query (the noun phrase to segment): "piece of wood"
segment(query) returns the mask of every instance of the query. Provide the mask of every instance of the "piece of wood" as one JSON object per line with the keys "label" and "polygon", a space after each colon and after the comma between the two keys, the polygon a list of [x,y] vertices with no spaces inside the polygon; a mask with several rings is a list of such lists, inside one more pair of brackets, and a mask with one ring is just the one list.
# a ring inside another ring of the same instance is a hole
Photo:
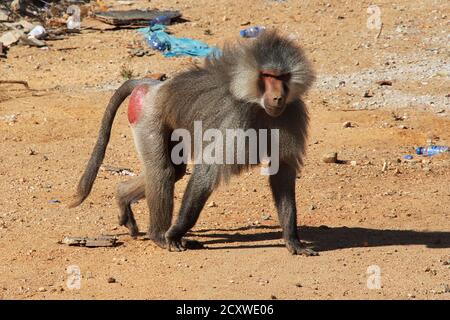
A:
{"label": "piece of wood", "polygon": [[67,51],[79,49],[81,47],[63,47],[61,48],[57,48],[54,50],[61,51]]}
{"label": "piece of wood", "polygon": [[24,85],[27,89],[31,89],[30,88],[28,84],[28,82],[19,80],[0,80],[0,84],[20,84]]}
{"label": "piece of wood", "polygon": [[119,11],[95,12],[94,14],[95,18],[108,24],[119,26],[130,26],[134,25],[139,26],[147,26],[150,20],[162,15],[170,17],[172,21],[180,18],[182,14],[178,11],[170,11],[148,10],[139,10],[136,9],[132,10],[123,11]]}
{"label": "piece of wood", "polygon": [[66,237],[60,242],[64,244],[71,246],[98,247],[112,247],[116,246],[117,242],[117,238],[114,236],[101,235],[103,236],[95,237]]}
{"label": "piece of wood", "polygon": [[81,25],[83,30],[90,29],[90,30],[103,31],[112,30],[116,29],[116,26],[109,24],[106,23],[99,20],[88,17],[84,19],[83,20]]}

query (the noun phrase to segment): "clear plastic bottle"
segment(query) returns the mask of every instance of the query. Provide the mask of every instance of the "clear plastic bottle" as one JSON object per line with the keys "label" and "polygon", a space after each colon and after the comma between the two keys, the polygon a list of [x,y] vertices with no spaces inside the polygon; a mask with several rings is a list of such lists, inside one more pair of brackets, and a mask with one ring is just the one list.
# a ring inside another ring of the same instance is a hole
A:
{"label": "clear plastic bottle", "polygon": [[160,40],[155,32],[151,36],[146,39],[149,46],[151,48],[155,50],[162,51],[166,51],[164,50],[168,49],[168,44],[165,42]]}
{"label": "clear plastic bottle", "polygon": [[432,146],[420,147],[416,148],[416,154],[419,155],[427,156],[431,156],[449,151],[449,147],[447,146],[440,146],[434,145]]}
{"label": "clear plastic bottle", "polygon": [[261,33],[265,31],[265,27],[261,26],[253,26],[248,28],[247,28],[240,31],[240,36],[246,38],[251,38],[256,37]]}
{"label": "clear plastic bottle", "polygon": [[150,19],[149,26],[152,27],[157,24],[165,25],[169,25],[171,21],[171,19],[170,17],[165,15],[160,15],[162,16],[157,16],[157,17],[151,20]]}

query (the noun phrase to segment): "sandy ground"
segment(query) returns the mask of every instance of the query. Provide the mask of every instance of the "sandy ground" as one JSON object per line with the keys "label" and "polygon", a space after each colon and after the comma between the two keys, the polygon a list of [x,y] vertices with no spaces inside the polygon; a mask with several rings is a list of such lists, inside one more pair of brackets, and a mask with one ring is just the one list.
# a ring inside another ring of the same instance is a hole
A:
{"label": "sandy ground", "polygon": [[[319,80],[306,98],[312,117],[306,164],[299,176],[297,188],[299,236],[321,253],[318,257],[291,256],[284,247],[266,178],[255,170],[236,178],[216,191],[210,199],[217,206],[204,208],[198,223],[188,237],[202,241],[206,249],[174,253],[167,252],[142,239],[132,239],[125,228],[117,226],[117,208],[113,198],[116,184],[128,178],[101,171],[89,199],[75,210],[66,207],[96,139],[99,122],[112,90],[122,82],[121,69],[127,66],[137,77],[153,72],[164,72],[170,77],[194,62],[188,58],[164,58],[158,53],[142,57],[130,57],[127,47],[143,44],[135,30],[85,32],[51,44],[50,50],[15,46],[0,63],[1,80],[27,80],[37,91],[31,92],[14,85],[0,85],[0,193],[0,299],[272,299],[450,299],[450,156],[444,155],[426,159],[416,156],[409,162],[402,157],[414,152],[413,146],[426,145],[428,140],[445,145],[450,145],[449,59],[448,26],[450,7],[447,1],[397,2],[378,1],[383,27],[381,34],[366,27],[370,2],[317,1],[196,1],[137,1],[131,6],[112,5],[121,9],[154,7],[180,9],[188,22],[171,26],[174,35],[200,39],[212,45],[220,45],[237,37],[241,24],[264,25],[278,28],[303,45],[314,64]],[[105,161],[107,165],[140,170],[123,107],[117,118]],[[116,235],[122,245],[113,248],[88,248],[70,247],[57,243],[65,236],[96,236],[102,234]],[[80,269],[81,277],[80,289],[71,289],[67,286],[69,265]],[[134,206],[141,232],[147,229],[148,217],[144,202]],[[323,154],[335,150],[347,164],[326,164],[321,161]],[[366,284],[371,275],[368,269],[380,271],[381,289],[369,289]],[[176,208],[188,180],[187,176],[176,185]],[[380,80],[392,80],[392,86],[378,86]],[[346,120],[354,125],[343,129]],[[56,49],[75,47],[72,51]]]}

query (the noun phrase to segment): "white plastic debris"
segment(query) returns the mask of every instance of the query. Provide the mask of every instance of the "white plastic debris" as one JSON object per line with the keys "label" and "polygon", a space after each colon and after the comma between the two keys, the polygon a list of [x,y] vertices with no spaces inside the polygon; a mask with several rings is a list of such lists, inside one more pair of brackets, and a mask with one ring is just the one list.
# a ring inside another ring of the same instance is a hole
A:
{"label": "white plastic debris", "polygon": [[37,39],[41,38],[46,32],[45,28],[40,25],[36,25],[28,34],[28,37],[33,37]]}

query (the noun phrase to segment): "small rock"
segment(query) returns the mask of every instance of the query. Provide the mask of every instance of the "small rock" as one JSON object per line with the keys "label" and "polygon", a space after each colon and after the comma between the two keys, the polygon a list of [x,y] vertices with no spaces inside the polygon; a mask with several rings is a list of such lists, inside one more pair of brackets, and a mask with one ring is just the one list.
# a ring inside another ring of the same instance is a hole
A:
{"label": "small rock", "polygon": [[357,161],[353,160],[350,162],[351,166],[356,166],[357,165]]}
{"label": "small rock", "polygon": [[39,287],[38,290],[40,292],[46,292],[47,291],[45,287]]}
{"label": "small rock", "polygon": [[18,116],[17,114],[13,114],[9,115],[1,116],[0,119],[1,120],[11,124],[17,122]]}
{"label": "small rock", "polygon": [[218,207],[216,203],[213,201],[212,201],[206,206],[211,208],[214,207]]}
{"label": "small rock", "polygon": [[20,39],[20,38],[24,36],[24,32],[20,30],[15,30],[4,33],[0,38],[0,42],[6,47],[9,47],[14,44],[18,42]]}
{"label": "small rock", "polygon": [[296,283],[295,286],[299,288],[303,287],[301,283]]}
{"label": "small rock", "polygon": [[317,208],[315,204],[314,204],[310,205],[310,206],[309,210],[312,211],[316,209]]}
{"label": "small rock", "polygon": [[366,92],[365,90],[364,97],[365,98],[370,98],[374,96],[374,92],[373,94],[372,90],[367,90]]}
{"label": "small rock", "polygon": [[353,127],[352,123],[349,121],[345,121],[347,122],[344,122],[342,126],[344,127],[342,128],[349,128]]}
{"label": "small rock", "polygon": [[436,73],[435,76],[442,77],[446,77],[450,74],[446,71],[440,71]]}
{"label": "small rock", "polygon": [[393,116],[394,121],[402,121],[406,119],[407,117],[405,115],[401,116],[399,115],[395,112],[391,112],[392,118]]}
{"label": "small rock", "polygon": [[8,17],[9,19],[7,12],[3,10],[0,10],[0,21],[2,21],[3,23],[3,21],[7,22],[9,20]]}
{"label": "small rock", "polygon": [[392,86],[392,81],[386,80],[383,80],[375,82],[380,86]]}
{"label": "small rock", "polygon": [[384,160],[382,168],[382,172],[386,172],[388,168],[388,163],[389,162],[385,161]]}
{"label": "small rock", "polygon": [[443,293],[450,293],[450,285],[449,284],[445,284],[443,289]]}
{"label": "small rock", "polygon": [[271,295],[271,299],[273,300],[277,300],[277,297],[275,295]]}
{"label": "small rock", "polygon": [[326,154],[322,157],[322,161],[325,163],[337,163],[337,152],[331,152]]}
{"label": "small rock", "polygon": [[116,283],[116,279],[112,277],[109,277],[107,280],[108,283]]}

